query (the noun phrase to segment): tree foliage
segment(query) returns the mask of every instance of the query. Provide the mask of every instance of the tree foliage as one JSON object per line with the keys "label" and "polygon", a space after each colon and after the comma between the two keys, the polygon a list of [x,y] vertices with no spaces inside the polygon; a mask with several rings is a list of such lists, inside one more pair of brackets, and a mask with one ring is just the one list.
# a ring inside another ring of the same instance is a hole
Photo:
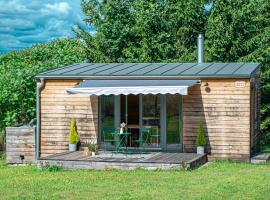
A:
{"label": "tree foliage", "polygon": [[147,1],[141,0],[106,0],[102,1],[98,0],[82,0],[82,7],[86,16],[85,23],[95,30],[95,34],[92,35],[80,27],[76,30],[77,35],[85,41],[88,59],[92,62],[156,62],[191,61],[195,59],[196,39],[198,33],[204,31],[204,25],[207,17],[205,8],[206,0],[200,0],[173,1],[161,0],[160,1],[152,0]]}
{"label": "tree foliage", "polygon": [[2,130],[5,126],[24,123],[28,123],[31,119],[35,117],[36,106],[36,97],[35,93],[36,83],[34,76],[41,72],[52,69],[64,65],[75,63],[83,62],[85,58],[84,51],[80,44],[77,40],[65,39],[63,40],[57,40],[47,44],[37,45],[22,51],[14,51],[0,56],[0,85],[1,89],[0,96],[0,130]]}

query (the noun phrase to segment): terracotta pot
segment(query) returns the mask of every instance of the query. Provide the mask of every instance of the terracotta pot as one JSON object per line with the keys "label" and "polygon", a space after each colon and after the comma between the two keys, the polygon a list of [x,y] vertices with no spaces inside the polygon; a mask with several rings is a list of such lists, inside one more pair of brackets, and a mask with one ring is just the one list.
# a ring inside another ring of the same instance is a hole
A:
{"label": "terracotta pot", "polygon": [[90,152],[91,153],[88,147],[84,147],[84,151],[83,152],[84,156],[90,156]]}

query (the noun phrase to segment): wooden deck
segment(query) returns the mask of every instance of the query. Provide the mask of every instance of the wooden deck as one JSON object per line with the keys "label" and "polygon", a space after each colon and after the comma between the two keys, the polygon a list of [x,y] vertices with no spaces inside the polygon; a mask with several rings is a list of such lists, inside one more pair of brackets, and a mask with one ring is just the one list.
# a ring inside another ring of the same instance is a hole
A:
{"label": "wooden deck", "polygon": [[38,162],[41,166],[48,165],[59,165],[65,168],[72,169],[104,169],[108,168],[125,169],[145,168],[148,169],[178,169],[182,168],[187,169],[192,169],[198,167],[203,164],[207,162],[207,155],[200,155],[193,153],[175,153],[155,152],[144,154],[113,154],[109,152],[102,152],[95,156],[84,156],[82,151],[78,151],[76,152],[69,152],[63,153],[41,158]]}

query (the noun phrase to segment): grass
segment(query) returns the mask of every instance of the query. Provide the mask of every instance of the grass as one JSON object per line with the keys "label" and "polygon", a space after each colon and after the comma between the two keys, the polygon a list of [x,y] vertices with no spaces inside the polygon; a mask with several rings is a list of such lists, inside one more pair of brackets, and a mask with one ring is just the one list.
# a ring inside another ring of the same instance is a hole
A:
{"label": "grass", "polygon": [[256,165],[241,163],[236,164],[229,162],[215,162],[206,167],[191,171],[174,170],[168,171],[161,170],[149,171],[141,169],[126,171],[128,170],[104,170],[100,171],[94,170],[87,170],[67,171],[60,169],[39,171],[35,166],[14,167],[5,165],[3,161],[0,161],[0,199],[103,199],[163,199],[246,199],[269,199],[270,189],[270,164],[260,165]]}

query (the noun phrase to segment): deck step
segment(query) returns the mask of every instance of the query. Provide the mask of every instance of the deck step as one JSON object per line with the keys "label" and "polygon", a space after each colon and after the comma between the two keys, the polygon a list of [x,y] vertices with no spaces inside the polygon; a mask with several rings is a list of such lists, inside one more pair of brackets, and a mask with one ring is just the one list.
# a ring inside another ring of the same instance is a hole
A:
{"label": "deck step", "polygon": [[148,155],[144,157],[139,158],[134,155],[130,155],[130,157],[120,157],[116,155],[115,157],[109,157],[100,155],[95,157],[90,157],[82,159],[78,159],[78,155],[82,155],[80,152],[76,152],[63,155],[58,155],[42,158],[38,162],[39,167],[41,168],[46,165],[57,165],[62,167],[66,169],[106,169],[110,168],[117,169],[134,169],[138,168],[151,169],[193,169],[199,167],[207,162],[207,154],[200,155],[183,153],[178,154],[172,153],[156,153]]}
{"label": "deck step", "polygon": [[263,153],[256,155],[251,158],[251,163],[258,164],[262,164],[268,162],[266,161],[270,161],[270,153]]}

